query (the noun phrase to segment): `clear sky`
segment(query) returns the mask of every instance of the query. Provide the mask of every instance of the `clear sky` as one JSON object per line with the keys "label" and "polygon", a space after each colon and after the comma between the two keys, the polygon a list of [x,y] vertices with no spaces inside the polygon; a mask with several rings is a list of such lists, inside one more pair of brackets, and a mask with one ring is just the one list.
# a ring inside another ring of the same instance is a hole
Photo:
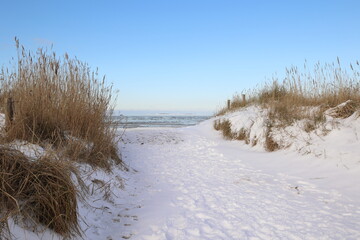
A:
{"label": "clear sky", "polygon": [[90,64],[94,70],[97,66],[101,75],[106,74],[108,81],[113,83],[119,94],[116,108],[126,110],[201,110],[214,111],[236,92],[255,87],[276,73],[281,75],[286,67],[293,65],[302,66],[305,60],[311,65],[317,61],[324,62],[334,62],[338,56],[344,64],[359,60],[360,48],[360,1],[334,0],[289,0],[285,1],[267,0],[262,1],[198,0],[141,0],[95,1],[61,0],[32,1],[2,0],[1,4],[0,25],[0,65],[7,65],[12,56],[16,56],[13,38],[17,36],[25,47],[30,50],[51,45],[58,55],[66,52]]}

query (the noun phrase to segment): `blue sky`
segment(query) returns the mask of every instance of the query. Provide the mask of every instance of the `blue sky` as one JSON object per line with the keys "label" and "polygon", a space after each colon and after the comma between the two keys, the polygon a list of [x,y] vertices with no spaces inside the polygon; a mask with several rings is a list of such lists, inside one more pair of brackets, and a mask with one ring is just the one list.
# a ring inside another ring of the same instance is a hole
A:
{"label": "blue sky", "polygon": [[70,1],[14,1],[2,1],[0,40],[0,65],[7,65],[9,60],[16,55],[13,38],[17,36],[26,48],[34,51],[39,47],[48,47],[53,43],[53,49],[60,55],[66,52],[88,63],[94,70],[97,66],[101,75],[106,74],[107,80],[112,83],[119,92],[116,108],[126,110],[171,110],[214,111],[236,92],[255,87],[277,72],[280,77],[285,68],[292,65],[303,66],[305,58],[310,66],[316,62],[334,62],[338,56],[344,64],[359,60],[360,46],[360,1],[341,0],[337,1],[284,1],[176,0]]}

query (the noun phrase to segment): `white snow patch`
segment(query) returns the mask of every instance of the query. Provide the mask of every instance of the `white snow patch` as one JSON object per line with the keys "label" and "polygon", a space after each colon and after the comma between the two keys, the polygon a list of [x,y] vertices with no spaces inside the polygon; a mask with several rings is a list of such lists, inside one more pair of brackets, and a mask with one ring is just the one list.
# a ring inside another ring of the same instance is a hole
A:
{"label": "white snow patch", "polygon": [[5,114],[1,113],[0,114],[0,128],[3,128],[5,125]]}
{"label": "white snow patch", "polygon": [[40,146],[39,145],[30,143],[26,141],[20,140],[16,140],[12,142],[5,145],[11,148],[15,149],[23,153],[24,155],[33,160],[37,159],[46,154],[46,150]]}

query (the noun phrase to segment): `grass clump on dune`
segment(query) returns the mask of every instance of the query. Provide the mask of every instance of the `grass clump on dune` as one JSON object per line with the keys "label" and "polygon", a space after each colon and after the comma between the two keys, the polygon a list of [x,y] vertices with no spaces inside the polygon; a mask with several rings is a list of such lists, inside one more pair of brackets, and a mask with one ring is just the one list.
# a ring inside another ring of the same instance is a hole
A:
{"label": "grass clump on dune", "polygon": [[336,63],[328,64],[324,64],[316,63],[312,70],[308,70],[305,64],[303,72],[294,66],[286,70],[284,79],[281,81],[274,77],[271,81],[256,89],[248,91],[246,95],[247,98],[245,104],[237,93],[232,99],[230,108],[224,108],[219,111],[217,115],[221,115],[234,110],[253,104],[259,104],[264,107],[272,109],[280,117],[293,119],[305,117],[297,114],[305,113],[298,108],[307,107],[320,106],[323,110],[334,107],[349,100],[355,103],[360,103],[360,65],[358,61],[354,65],[350,63],[350,69],[343,68],[338,58]]}
{"label": "grass clump on dune", "polygon": [[9,217],[19,218],[19,215],[26,220],[20,222],[28,227],[33,227],[40,223],[44,226],[48,227],[62,236],[67,237],[73,234],[80,234],[78,223],[76,193],[76,189],[71,180],[70,174],[73,170],[71,165],[63,161],[55,160],[49,157],[44,157],[35,161],[31,161],[21,152],[10,148],[0,147],[0,201],[1,205],[0,236],[4,237],[9,234],[6,230],[5,226]]}
{"label": "grass clump on dune", "polygon": [[[271,81],[256,89],[247,91],[246,96],[246,101],[238,94],[234,96],[229,107],[225,107],[219,110],[216,115],[220,116],[232,111],[252,105],[257,105],[267,110],[268,120],[272,123],[272,127],[284,127],[289,126],[298,120],[306,119],[307,123],[305,131],[309,132],[315,129],[325,121],[325,113],[329,114],[329,109],[333,109],[330,116],[337,118],[345,118],[350,116],[356,111],[360,109],[360,65],[358,61],[354,64],[350,64],[349,67],[343,67],[338,58],[336,63],[328,64],[323,64],[317,63],[312,69],[308,69],[305,63],[303,71],[294,66],[285,70],[285,78],[281,81],[274,76]],[[269,139],[269,150],[276,150],[277,146],[275,142]],[[267,130],[270,134],[271,129]]]}
{"label": "grass clump on dune", "polygon": [[[35,56],[20,46],[17,39],[18,57],[17,70],[12,72],[7,69],[2,69],[1,80],[2,90],[1,94],[3,105],[8,97],[12,97],[15,104],[14,119],[6,134],[7,142],[16,139],[22,139],[34,143],[49,143],[57,147],[71,148],[71,151],[65,151],[71,159],[87,162],[91,165],[109,169],[111,159],[116,163],[122,163],[117,152],[115,137],[115,130],[112,126],[108,115],[111,110],[112,87],[105,84],[105,79],[100,80],[97,73],[90,70],[88,65],[76,59],[69,58],[67,54],[62,58],[58,58],[55,53],[48,53],[40,48]],[[81,141],[88,143],[86,151],[79,147]]]}
{"label": "grass clump on dune", "polygon": [[222,131],[224,139],[232,139],[233,137],[233,135],[231,131],[231,122],[228,120],[215,120],[214,123],[213,127],[218,131]]}

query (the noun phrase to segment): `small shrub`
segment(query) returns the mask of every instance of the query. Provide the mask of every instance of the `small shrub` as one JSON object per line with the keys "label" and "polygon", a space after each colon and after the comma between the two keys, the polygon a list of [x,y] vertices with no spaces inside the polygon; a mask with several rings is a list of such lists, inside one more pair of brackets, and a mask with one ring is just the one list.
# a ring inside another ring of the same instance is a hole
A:
{"label": "small shrub", "polygon": [[223,120],[221,124],[221,128],[223,135],[225,139],[232,139],[233,137],[233,135],[231,129],[231,122],[228,120]]}
{"label": "small shrub", "polygon": [[241,128],[236,137],[236,140],[245,140],[247,136],[247,133],[245,129],[243,128]]}
{"label": "small shrub", "polygon": [[219,120],[215,120],[213,124],[214,129],[217,131],[221,130],[220,129],[220,120],[218,119]]}
{"label": "small shrub", "polygon": [[214,129],[222,132],[224,138],[227,139],[233,139],[234,137],[234,136],[231,130],[231,122],[228,120],[222,120],[222,121],[218,119],[214,121]]}
{"label": "small shrub", "polygon": [[266,134],[265,143],[265,149],[270,152],[271,152],[275,151],[279,149],[279,146],[277,142],[273,140],[273,139],[269,133],[267,136]]}
{"label": "small shrub", "polygon": [[275,151],[279,149],[279,145],[278,144],[272,137],[272,133],[271,128],[272,130],[273,124],[270,122],[268,122],[266,127],[265,142],[265,149],[270,152],[271,152]]}

